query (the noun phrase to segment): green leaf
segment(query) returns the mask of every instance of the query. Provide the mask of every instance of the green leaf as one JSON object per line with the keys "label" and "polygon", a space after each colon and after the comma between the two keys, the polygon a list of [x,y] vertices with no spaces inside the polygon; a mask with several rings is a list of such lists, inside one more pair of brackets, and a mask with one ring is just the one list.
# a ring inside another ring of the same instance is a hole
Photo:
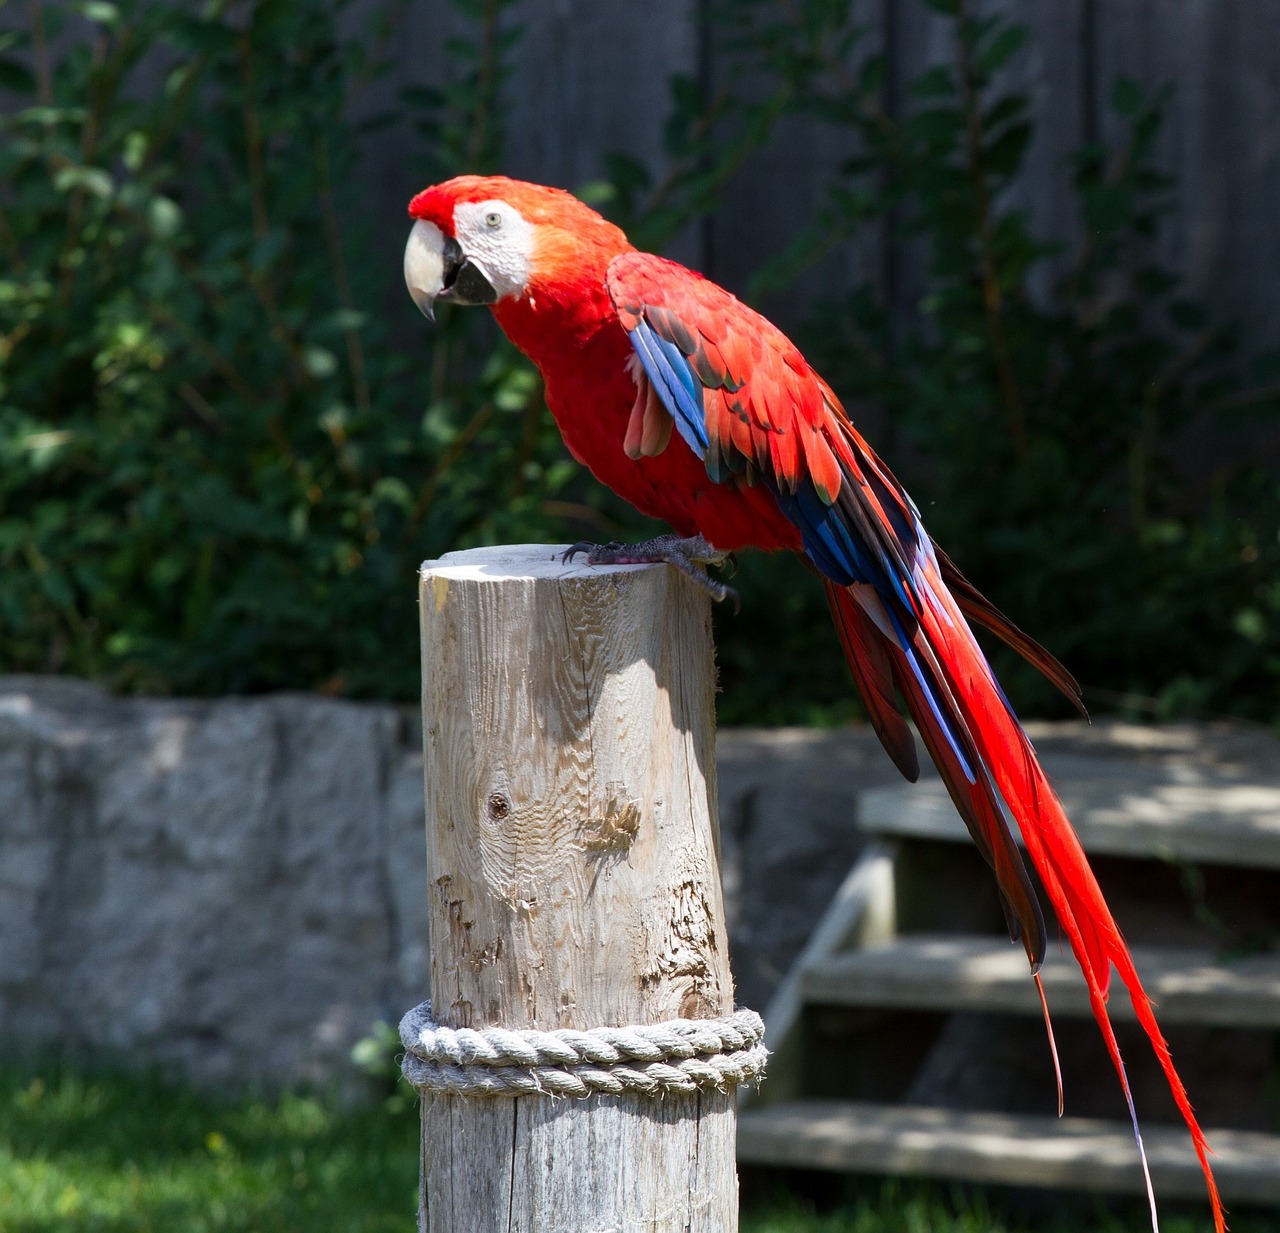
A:
{"label": "green leaf", "polygon": [[304,366],[309,374],[318,379],[326,379],[334,375],[338,370],[338,359],[331,351],[321,347],[313,346],[307,348],[304,353]]}
{"label": "green leaf", "polygon": [[331,318],[331,322],[335,329],[342,331],[358,331],[366,327],[370,319],[370,315],[366,312],[346,308],[335,311]]}
{"label": "green leaf", "polygon": [[175,238],[182,228],[183,220],[183,212],[176,202],[164,196],[155,196],[149,202],[147,208],[148,223],[154,236],[159,240],[170,241]]}
{"label": "green leaf", "polygon": [[34,93],[36,88],[34,75],[26,65],[8,57],[0,57],[0,88],[16,94],[28,95]]}
{"label": "green leaf", "polygon": [[130,171],[137,172],[141,167],[145,159],[148,148],[148,138],[146,133],[135,130],[126,134],[123,141],[122,160],[125,165]]}
{"label": "green leaf", "polygon": [[1122,116],[1134,116],[1141,109],[1143,102],[1143,96],[1141,88],[1136,82],[1129,78],[1123,76],[1116,79],[1112,88],[1112,104],[1115,110]]}
{"label": "green leaf", "polygon": [[980,51],[977,58],[977,62],[982,72],[989,75],[1006,65],[1025,44],[1028,32],[1026,26],[1014,25],[1002,25]]}
{"label": "green leaf", "polygon": [[77,6],[82,16],[88,20],[97,24],[110,26],[118,23],[120,19],[120,11],[117,5],[100,0],[84,0]]}
{"label": "green leaf", "polygon": [[923,99],[945,97],[951,97],[955,92],[954,76],[950,66],[938,65],[928,69],[913,80],[910,86],[910,92],[915,97]]}
{"label": "green leaf", "polygon": [[616,200],[619,194],[617,186],[609,180],[594,180],[583,183],[573,190],[575,196],[580,200],[598,209]]}
{"label": "green leaf", "polygon": [[94,197],[107,198],[113,193],[114,185],[111,176],[101,168],[71,165],[58,169],[53,178],[54,188],[61,193],[68,193],[79,190],[87,192]]}

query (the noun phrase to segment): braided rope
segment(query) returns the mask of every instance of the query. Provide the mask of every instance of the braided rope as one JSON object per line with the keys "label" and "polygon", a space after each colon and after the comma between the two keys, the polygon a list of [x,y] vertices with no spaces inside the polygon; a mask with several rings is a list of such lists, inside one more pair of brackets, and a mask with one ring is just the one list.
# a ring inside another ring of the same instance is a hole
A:
{"label": "braided rope", "polygon": [[730,1016],[713,1019],[678,1019],[647,1026],[607,1027],[583,1031],[565,1029],[552,1032],[491,1028],[480,1030],[447,1028],[432,1021],[430,1004],[425,1002],[406,1013],[400,1024],[400,1038],[406,1050],[401,1072],[418,1091],[441,1091],[496,1096],[543,1094],[574,1097],[632,1092],[658,1097],[670,1092],[691,1093],[701,1089],[729,1090],[762,1077],[768,1052],[762,1043],[764,1025],[758,1013],[741,1007]]}

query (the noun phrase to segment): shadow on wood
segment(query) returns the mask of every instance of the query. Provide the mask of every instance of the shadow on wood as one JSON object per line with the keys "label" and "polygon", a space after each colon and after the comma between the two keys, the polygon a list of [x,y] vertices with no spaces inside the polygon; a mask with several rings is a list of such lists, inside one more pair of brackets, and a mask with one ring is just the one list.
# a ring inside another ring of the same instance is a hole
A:
{"label": "shadow on wood", "polygon": [[[601,569],[560,563],[558,547],[532,546],[455,552],[422,571],[423,688],[432,998],[437,1021],[452,1027],[584,1029],[728,1015],[733,1001],[718,864],[714,762],[714,669],[708,597],[673,571],[652,566]],[[423,1220],[434,1233],[648,1229],[721,1231],[737,1227],[733,1094],[706,1092],[685,1097],[595,1096],[585,1099],[427,1097],[423,1104]]]}

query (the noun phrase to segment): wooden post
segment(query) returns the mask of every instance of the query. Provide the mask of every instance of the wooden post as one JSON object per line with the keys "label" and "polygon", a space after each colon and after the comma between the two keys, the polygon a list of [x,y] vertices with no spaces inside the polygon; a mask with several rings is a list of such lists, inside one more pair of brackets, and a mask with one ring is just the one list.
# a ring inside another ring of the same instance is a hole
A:
{"label": "wooden post", "polygon": [[[435,1019],[448,1027],[561,1029],[652,1024],[679,1017],[708,1018],[732,1012],[732,992],[719,872],[714,760],[714,670],[708,597],[674,570],[655,566],[598,568],[560,564],[558,548],[542,545],[455,552],[423,566],[421,578],[424,733],[432,1000]],[[434,1233],[726,1232],[737,1228],[734,1095],[705,1090],[689,1095],[483,1098],[431,1093],[422,1099],[422,1227]]]}

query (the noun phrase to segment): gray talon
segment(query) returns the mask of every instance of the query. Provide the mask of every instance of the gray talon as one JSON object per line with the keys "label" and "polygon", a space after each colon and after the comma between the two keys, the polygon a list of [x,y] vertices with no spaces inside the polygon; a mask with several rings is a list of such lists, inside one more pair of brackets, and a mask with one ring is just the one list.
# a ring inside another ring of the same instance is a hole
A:
{"label": "gray talon", "polygon": [[703,567],[707,564],[719,565],[730,559],[728,553],[714,547],[703,536],[685,537],[669,534],[631,545],[613,542],[603,545],[596,545],[583,541],[574,544],[563,553],[562,560],[567,562],[580,553],[585,555],[587,565],[607,565],[665,563],[671,565],[708,591],[717,602],[732,598],[736,611],[740,609],[740,600],[736,591],[709,575]]}

